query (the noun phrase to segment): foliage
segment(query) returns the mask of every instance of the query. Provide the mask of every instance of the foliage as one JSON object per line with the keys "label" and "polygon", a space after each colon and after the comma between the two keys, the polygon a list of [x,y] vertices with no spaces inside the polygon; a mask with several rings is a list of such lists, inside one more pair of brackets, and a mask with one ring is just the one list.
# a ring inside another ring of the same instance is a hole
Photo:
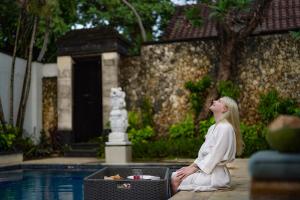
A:
{"label": "foliage", "polygon": [[269,123],[274,119],[280,114],[288,114],[295,115],[299,114],[299,107],[297,107],[297,105],[296,101],[292,99],[288,99],[280,97],[278,92],[276,92],[278,91],[274,89],[265,94],[261,94],[260,99],[258,110],[259,114],[261,115],[262,119],[265,123]]}
{"label": "foliage", "polygon": [[29,137],[25,138],[22,138],[21,132],[18,128],[11,125],[6,125],[6,132],[3,131],[3,127],[0,126],[0,151],[4,151],[8,152],[13,151],[19,151],[23,152],[24,156],[25,159],[32,158],[48,156],[52,151],[51,144],[44,131],[41,132],[40,141],[39,145],[35,145],[33,141]]}
{"label": "foliage", "polygon": [[131,129],[138,129],[142,128],[143,124],[142,122],[141,113],[139,112],[129,111],[128,114],[128,125],[129,123],[128,129],[127,131]]}
{"label": "foliage", "polygon": [[191,115],[188,115],[184,121],[176,124],[173,124],[169,129],[169,135],[170,139],[176,139],[189,138],[193,138],[195,135],[194,130],[194,126],[193,119]]}
{"label": "foliage", "polygon": [[17,20],[18,18],[19,8],[17,4],[17,1],[6,0],[2,0],[0,4],[0,49],[10,51],[8,50],[12,50],[12,47],[14,43],[14,36],[13,31],[15,31],[17,27]]}
{"label": "foliage", "polygon": [[153,126],[153,117],[154,113],[153,108],[151,104],[151,102],[149,98],[145,97],[142,102],[141,109],[141,116],[142,124],[144,127],[149,126]]}
{"label": "foliage", "polygon": [[211,118],[201,121],[200,120],[200,124],[199,135],[202,140],[202,144],[203,143],[205,139],[205,135],[206,135],[208,130],[210,127],[211,126],[215,123],[214,117],[209,117]]}
{"label": "foliage", "polygon": [[211,7],[213,11],[210,16],[210,17],[222,20],[226,17],[225,16],[231,12],[236,12],[234,13],[241,12],[249,12],[250,9],[249,8],[251,1],[252,0],[220,0],[215,3],[215,2],[210,1],[210,9]]}
{"label": "foliage", "polygon": [[[78,23],[86,27],[93,27],[98,26],[109,25],[113,27],[124,35],[133,45],[132,53],[139,53],[139,47],[142,41],[142,39],[135,15],[121,0],[109,0],[93,1],[79,0],[78,6],[78,10],[79,18]],[[168,22],[171,17],[174,10],[174,6],[170,0],[149,1],[131,0],[130,3],[136,10],[140,16],[144,26],[148,40],[155,40],[159,38],[162,34],[166,27]]]}
{"label": "foliage", "polygon": [[260,124],[252,125],[248,126],[242,123],[240,129],[241,127],[241,132],[245,145],[245,147],[243,152],[242,157],[249,157],[254,153],[257,151],[262,150],[266,150],[270,148],[267,142],[265,137],[268,131],[266,126],[262,124]]}
{"label": "foliage", "polygon": [[155,133],[152,127],[148,125],[149,126],[144,127],[140,129],[137,129],[133,128],[129,130],[128,135],[130,141],[134,144],[139,143],[144,144],[148,142],[154,135],[155,137]]}
{"label": "foliage", "polygon": [[300,31],[290,31],[290,34],[294,40],[299,41],[300,41]]}
{"label": "foliage", "polygon": [[7,124],[6,127],[6,131],[5,133],[1,124],[0,127],[0,151],[15,151],[14,147],[14,143],[16,139],[20,134],[20,133],[19,129],[11,125]]}
{"label": "foliage", "polygon": [[[21,30],[21,36],[17,53],[18,57],[26,57],[27,51],[28,41],[30,41],[30,34],[33,24],[32,15],[39,15],[39,22],[38,29],[34,51],[34,59],[36,58],[42,46],[46,29],[46,21],[49,20],[50,24],[50,32],[51,32],[48,46],[44,61],[51,62],[55,61],[56,57],[56,43],[58,38],[62,36],[65,32],[69,31],[74,24],[76,24],[77,19],[77,15],[76,11],[78,0],[55,0],[39,1],[31,0],[27,1],[26,12],[23,14]],[[12,52],[13,46],[15,41],[18,17],[21,7],[17,1],[4,0],[0,2],[0,49],[8,52]]]}
{"label": "foliage", "polygon": [[180,139],[173,140],[163,139],[157,140],[150,143],[137,143],[133,144],[132,149],[133,147],[133,158],[137,159],[142,158],[178,158],[176,157],[185,158],[193,158],[197,157],[198,152],[201,145],[201,140],[198,138],[182,138]]}
{"label": "foliage", "polygon": [[39,158],[43,157],[48,156],[52,153],[52,147],[48,137],[46,135],[44,131],[41,131],[40,139],[39,144],[36,145],[30,137],[22,138],[23,137],[18,137],[14,144],[14,145],[18,150],[23,152],[24,158],[25,159]]}
{"label": "foliage", "polygon": [[203,25],[204,21],[200,16],[199,18],[200,12],[200,10],[194,7],[193,7],[189,9],[187,9],[185,10],[185,14],[187,18],[191,22],[193,26],[200,27]]}
{"label": "foliage", "polygon": [[97,142],[99,145],[99,149],[97,153],[97,156],[101,158],[104,158],[105,156],[105,142],[109,140],[108,139],[107,135],[103,135],[105,136],[100,136],[97,138]]}
{"label": "foliage", "polygon": [[127,131],[129,139],[133,144],[138,143],[146,143],[152,139],[155,135],[155,132],[153,128],[153,116],[154,112],[153,111],[153,107],[149,98],[145,97],[142,102],[141,105],[141,110],[136,112],[132,111],[128,112],[128,123],[129,125]]}
{"label": "foliage", "polygon": [[195,82],[189,81],[185,83],[185,88],[190,91],[190,96],[189,98],[193,109],[196,115],[196,116],[200,113],[206,96],[207,90],[210,87],[211,83],[211,78],[208,76],[206,76],[202,78],[202,79]]}
{"label": "foliage", "polygon": [[220,95],[221,96],[226,96],[230,97],[234,99],[238,99],[239,95],[240,95],[240,91],[237,85],[236,85],[231,81],[220,81],[218,85],[218,89],[217,87],[218,92]]}

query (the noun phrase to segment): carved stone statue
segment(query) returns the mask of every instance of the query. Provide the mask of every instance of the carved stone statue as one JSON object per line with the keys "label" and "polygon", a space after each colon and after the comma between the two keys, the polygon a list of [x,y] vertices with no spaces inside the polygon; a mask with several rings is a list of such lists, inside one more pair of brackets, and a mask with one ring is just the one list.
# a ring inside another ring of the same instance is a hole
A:
{"label": "carved stone statue", "polygon": [[112,132],[109,135],[109,140],[108,144],[131,144],[128,140],[128,136],[126,132],[128,125],[128,117],[126,109],[125,96],[125,92],[122,91],[120,87],[116,88],[111,88],[110,96],[111,98],[111,106],[112,110],[111,110],[109,119]]}

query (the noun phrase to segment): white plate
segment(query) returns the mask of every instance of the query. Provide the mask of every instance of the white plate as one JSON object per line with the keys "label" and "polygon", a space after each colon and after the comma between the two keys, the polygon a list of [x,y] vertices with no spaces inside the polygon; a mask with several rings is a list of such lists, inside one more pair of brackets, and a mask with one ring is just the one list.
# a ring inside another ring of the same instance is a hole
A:
{"label": "white plate", "polygon": [[[141,179],[146,180],[160,180],[160,177],[156,176],[146,175],[142,175]],[[133,176],[128,176],[127,179],[134,179]]]}

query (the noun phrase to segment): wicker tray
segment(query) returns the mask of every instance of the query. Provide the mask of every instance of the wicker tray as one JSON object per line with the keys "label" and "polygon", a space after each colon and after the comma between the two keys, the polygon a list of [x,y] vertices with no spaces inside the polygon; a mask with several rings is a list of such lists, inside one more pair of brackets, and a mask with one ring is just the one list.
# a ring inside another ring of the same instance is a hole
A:
{"label": "wicker tray", "polygon": [[[146,200],[163,200],[168,199],[169,195],[168,187],[168,179],[169,169],[164,167],[105,167],[84,179],[84,200],[133,200],[137,199]],[[161,180],[133,180],[129,179],[117,180],[104,180],[104,176],[110,176],[118,174],[122,177],[126,178],[128,176],[132,175],[132,169],[141,169],[143,173],[148,175],[159,176]]]}

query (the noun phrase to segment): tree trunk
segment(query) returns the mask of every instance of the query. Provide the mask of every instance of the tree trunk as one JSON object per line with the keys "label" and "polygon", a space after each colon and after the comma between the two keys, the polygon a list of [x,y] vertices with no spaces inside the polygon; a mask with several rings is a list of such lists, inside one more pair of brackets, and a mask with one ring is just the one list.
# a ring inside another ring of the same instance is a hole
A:
{"label": "tree trunk", "polygon": [[5,126],[5,119],[3,109],[1,98],[0,96],[0,123],[2,126],[5,132],[6,127]]}
{"label": "tree trunk", "polygon": [[18,43],[19,37],[20,28],[21,24],[23,10],[21,9],[18,20],[17,30],[16,35],[13,52],[12,62],[11,69],[10,86],[10,96],[9,94],[10,100],[9,102],[10,112],[9,122],[12,126],[14,123],[14,81],[15,67],[16,55]]}
{"label": "tree trunk", "polygon": [[50,28],[50,18],[47,18],[46,21],[46,28],[44,36],[43,46],[42,46],[41,50],[37,59],[38,62],[41,62],[47,50],[48,40],[49,42]]}
{"label": "tree trunk", "polygon": [[[203,106],[203,108],[199,114],[196,119],[195,129],[196,133],[199,133],[199,122],[202,120],[207,118],[209,113],[209,108],[211,104],[212,100],[217,99],[218,95],[217,88],[220,81],[226,81],[230,79],[233,71],[234,73],[237,69],[237,61],[239,50],[238,48],[243,45],[243,41],[254,31],[263,18],[264,14],[267,10],[272,2],[272,0],[255,0],[249,16],[249,20],[241,30],[235,32],[234,25],[226,21],[226,16],[224,21],[217,21],[216,27],[218,34],[219,42],[219,48],[220,62],[216,77],[217,79],[215,85],[208,95]],[[227,16],[227,19],[232,19],[231,16]]]}
{"label": "tree trunk", "polygon": [[199,123],[200,121],[205,119],[208,118],[210,112],[209,108],[211,105],[213,100],[217,99],[219,96],[217,89],[218,86],[221,81],[225,81],[229,80],[233,70],[237,68],[236,65],[237,52],[236,50],[237,46],[242,44],[234,38],[230,39],[224,40],[221,42],[220,55],[220,63],[217,72],[217,78],[216,82],[213,87],[209,92],[203,105],[203,107],[196,119],[195,129],[196,133],[199,133],[199,128],[200,130]]}
{"label": "tree trunk", "polygon": [[135,8],[126,0],[122,0],[124,4],[126,4],[133,12],[137,19],[138,24],[140,28],[141,33],[143,40],[143,42],[146,42],[147,40],[146,33],[141,19],[139,14],[137,12]]}
{"label": "tree trunk", "polygon": [[36,30],[37,26],[38,18],[36,15],[34,18],[34,22],[31,39],[29,48],[29,52],[27,60],[26,71],[23,83],[22,92],[19,108],[18,116],[17,121],[17,127],[20,128],[21,132],[23,129],[23,125],[25,116],[26,106],[29,94],[30,88],[31,77],[32,61],[33,46],[35,41]]}

